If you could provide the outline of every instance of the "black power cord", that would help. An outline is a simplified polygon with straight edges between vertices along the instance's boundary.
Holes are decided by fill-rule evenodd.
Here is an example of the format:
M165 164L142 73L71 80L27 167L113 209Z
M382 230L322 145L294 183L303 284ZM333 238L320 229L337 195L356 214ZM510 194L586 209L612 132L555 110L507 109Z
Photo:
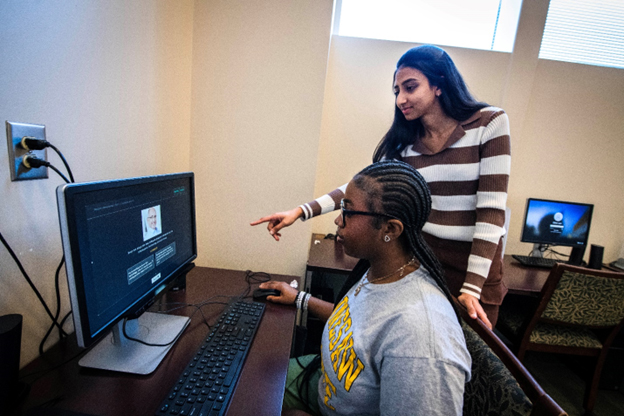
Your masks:
M7 250L15 262L24 277L39 300L43 306L46 312L53 322L52 325L58 327L60 331L64 332L56 320L50 309L38 290L25 270L22 264L10 246L1 233L0 234L0 239Z
M59 279L60 277L60 271L64 263L64 255L57 268L55 276L56 311L53 315L43 298L28 275L15 254L1 234L0 235L3 243L11 255L29 284L41 302L52 321L50 326L39 345L39 352L42 356L45 344L53 329L57 327L60 339L68 335L63 328L63 324L69 316L71 312L66 315L60 324L58 320L60 316L61 304ZM71 182L74 182L73 174L65 158L59 150L50 143L44 140L40 140L29 136L22 137L21 147L27 150L41 150L47 147L52 148L59 156L63 162L71 179ZM70 183L70 180L54 166L45 160L40 159L33 155L27 154L22 159L22 163L27 169L38 168L43 166L48 167L55 171L66 183Z
M55 277L55 283L56 305L57 303L56 310L54 316L53 322L44 336L39 346L39 351L40 355L43 355L43 350L46 342L48 338L52 332L55 326L58 328L59 334L59 338L67 337L65 336L69 335L64 331L63 326L66 319L69 315L69 313L67 314L60 324L57 324L60 315L61 303L59 278L60 280L60 271L64 263L64 256L63 256L56 270Z
M26 154L22 159L22 163L27 169L38 168L44 166L49 168L55 171L66 183L70 183L70 180L64 175L54 166L48 162L42 159L40 159L34 155Z
M48 147L54 150L61 159L69 175L70 181L66 180L66 182L74 182L74 178L71 170L65 158L61 152L53 145L49 142L45 140L37 139L31 136L24 136L20 143L22 148L26 150L42 150ZM57 168L52 168L55 170Z

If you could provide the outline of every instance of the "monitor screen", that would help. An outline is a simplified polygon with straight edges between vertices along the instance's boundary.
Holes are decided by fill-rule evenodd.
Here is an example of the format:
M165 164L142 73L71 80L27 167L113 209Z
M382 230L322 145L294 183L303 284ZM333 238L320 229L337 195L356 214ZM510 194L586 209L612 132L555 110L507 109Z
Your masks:
M101 338L123 318L137 316L153 302L157 296L190 268L197 255L193 172L117 180L63 185L57 189L57 199L72 311L78 344L82 347L88 347Z
M585 247L587 244L593 209L593 205L589 204L566 202L529 198L527 201L521 241L530 243L576 247Z

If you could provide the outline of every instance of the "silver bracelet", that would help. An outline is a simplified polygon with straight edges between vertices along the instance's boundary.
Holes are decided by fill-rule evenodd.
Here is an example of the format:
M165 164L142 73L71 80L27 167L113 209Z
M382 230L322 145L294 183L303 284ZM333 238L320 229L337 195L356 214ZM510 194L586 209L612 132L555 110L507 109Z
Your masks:
M306 311L307 311L308 307L308 303L311 296L311 294L307 293L303 302L303 310Z
M296 301L296 306L299 311L302 307L303 298L305 297L306 293L307 292L300 291L298 294Z

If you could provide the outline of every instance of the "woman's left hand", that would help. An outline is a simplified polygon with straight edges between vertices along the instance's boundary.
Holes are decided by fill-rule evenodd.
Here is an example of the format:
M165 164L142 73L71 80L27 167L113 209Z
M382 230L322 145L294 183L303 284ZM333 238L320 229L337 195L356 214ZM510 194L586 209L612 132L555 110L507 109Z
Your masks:
M490 329L492 329L492 325L487 316L485 312L480 304L478 299L475 297L466 293L462 293L458 298L459 302L466 307L467 310L470 317L474 319L480 318L486 326Z

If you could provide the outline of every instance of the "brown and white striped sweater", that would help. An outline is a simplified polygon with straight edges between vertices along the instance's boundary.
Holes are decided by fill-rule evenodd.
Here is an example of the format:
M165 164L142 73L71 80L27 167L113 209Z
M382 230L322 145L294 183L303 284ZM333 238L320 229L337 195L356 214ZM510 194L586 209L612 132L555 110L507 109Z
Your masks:
M449 243L449 247L466 252L467 262L466 276L460 291L479 298L500 241L504 233L505 211L511 160L509 123L507 115L501 108L487 107L477 112L467 120L461 123L452 134L442 150L433 154L419 142L402 150L401 159L418 169L429 185L432 196L432 210L429 218L423 229L423 234L440 241ZM338 209L347 184L301 207L304 213L303 220Z

